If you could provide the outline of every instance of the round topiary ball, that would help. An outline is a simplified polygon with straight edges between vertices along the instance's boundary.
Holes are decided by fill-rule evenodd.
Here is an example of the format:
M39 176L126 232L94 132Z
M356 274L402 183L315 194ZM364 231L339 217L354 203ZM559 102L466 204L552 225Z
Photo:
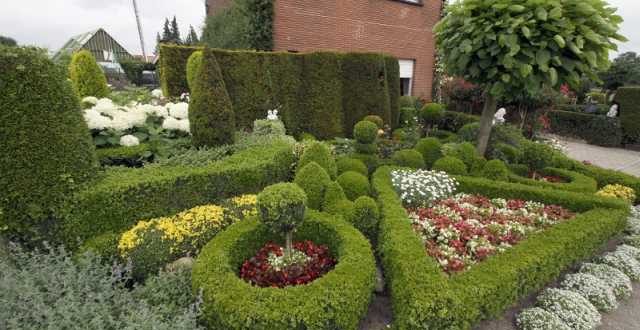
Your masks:
M336 163L338 172L339 175L348 171L352 171L357 172L363 175L368 176L368 169L365 163L361 160L347 157L344 157L339 159Z
M188 59L187 64L186 70L187 74L187 82L190 90L194 89L198 78L197 75L199 71L202 64L203 55L203 51L194 51Z
M331 180L331 179L325 170L321 166L314 162L310 162L299 170L294 178L294 182L303 189L307 196L308 200L307 206L312 209L319 210L321 209L325 191Z
M84 97L91 96L101 98L108 96L110 92L107 82L105 74L97 63L93 55L88 50L81 50L73 55L69 68L69 76L72 82L74 89L78 96L82 98Z
M307 197L304 191L298 185L290 183L280 183L265 188L257 197L256 205L260 216L260 220L273 231L277 233L286 233L292 231L303 222L307 203Z
M430 125L434 125L438 123L444 114L445 106L441 104L435 103L429 103L424 105L420 112L420 117L425 124Z
M454 175L466 175L468 172L466 165L460 159L453 157L448 156L440 159L435 162L433 166L432 170L437 171L443 171L449 174Z
M359 143L364 144L370 144L374 143L378 135L378 126L370 121L360 121L355 125L354 130L354 137Z
M383 128L384 124L384 123L383 119L379 116L375 115L368 115L362 120L373 122L378 128L379 129Z
M340 175L337 180L349 200L353 201L361 196L365 196L369 195L370 191L370 185L367 177L361 174L356 172L349 171Z
M504 181L508 181L509 175L509 170L504 162L496 159L497 160L491 160L486 163L483 168L481 173L482 177L493 180Z
M458 130L457 134L462 141L470 142L474 142L476 141L479 134L480 128L480 123L478 122L472 122L474 123L470 123L463 126Z
M546 145L541 143L531 142L526 142L523 147L522 162L528 166L531 171L538 171L542 170L547 167L551 164L554 152L550 147Z
M42 50L34 48L10 47L0 46L0 123L0 208L0 228L7 226L10 234L28 240L42 238L52 232L53 221L65 202L77 187L94 176L97 169L95 150L88 127L82 115L79 101L65 75L47 56Z
M366 196L361 196L354 201L354 215L351 221L355 227L363 233L370 241L375 242L378 230L377 231L380 214L376 201L370 197Z
M397 151L392 155L392 159L393 163L399 166L420 169L426 167L424 158L422 154L418 151L414 149L406 149Z
M437 160L443 156L442 151L442 143L436 138L426 138L418 141L415 149L422 154L426 167L431 168L435 162Z
M330 149L323 143L319 142L315 142L305 149L303 154L298 163L298 169L303 167L312 162L314 162L321 166L329 174L332 179L335 179L337 175L337 169L335 160Z

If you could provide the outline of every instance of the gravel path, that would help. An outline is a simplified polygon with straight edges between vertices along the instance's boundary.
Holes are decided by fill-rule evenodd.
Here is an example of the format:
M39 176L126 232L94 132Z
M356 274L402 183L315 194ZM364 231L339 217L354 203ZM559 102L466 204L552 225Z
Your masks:
M640 176L640 152L625 149L601 147L587 144L581 141L557 137L567 148L567 153L569 157L581 161L589 161L595 165L605 168L617 170L636 176Z

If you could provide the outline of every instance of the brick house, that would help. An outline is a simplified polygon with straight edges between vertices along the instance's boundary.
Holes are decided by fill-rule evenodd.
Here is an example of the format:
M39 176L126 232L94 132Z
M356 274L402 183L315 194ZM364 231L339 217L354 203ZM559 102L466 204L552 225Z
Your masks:
M275 0L274 5L274 15L273 38L275 51L309 52L317 50L362 51L385 52L400 59L402 94L422 97L427 99L431 98L435 56L435 42L432 29L441 17L442 0L315 0L311 1L299 0ZM207 15L213 15L230 4L232 0L206 0Z

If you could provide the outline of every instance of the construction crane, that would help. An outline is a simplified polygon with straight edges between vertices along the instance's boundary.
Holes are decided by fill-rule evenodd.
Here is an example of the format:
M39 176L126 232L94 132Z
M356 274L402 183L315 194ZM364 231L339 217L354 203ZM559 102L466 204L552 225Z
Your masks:
M136 0L132 0L133 4L134 11L136 19L139 36L141 47L144 62L147 62L147 58L145 49L144 36L140 17Z

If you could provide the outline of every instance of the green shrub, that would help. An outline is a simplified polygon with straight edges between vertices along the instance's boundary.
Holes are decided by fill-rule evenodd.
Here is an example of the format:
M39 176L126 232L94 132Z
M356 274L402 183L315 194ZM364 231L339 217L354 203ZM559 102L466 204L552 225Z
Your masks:
M202 49L200 48L179 46L160 44L158 66L160 84L165 97L179 97L184 93L190 91L187 78L187 66L188 60L191 54Z
M380 116L376 115L368 115L363 118L364 121L369 121L375 124L379 128L377 129L382 129L384 126L384 122L382 118Z
M476 141L479 133L480 127L480 126L479 122L474 122L464 125L457 133L457 134L460 138L462 141L471 142L473 142L472 143Z
M378 224L380 216L378 206L375 200L367 196L361 196L354 201L354 215L351 221L356 228L362 233L372 242L375 247L378 231Z
M300 187L295 184L285 183L280 183L265 188L257 197L257 208L259 212L261 222L268 228L274 232L282 234L290 232L300 225L304 219L307 197L305 193Z
M370 144L374 143L377 138L378 134L378 128L374 122L368 121L360 121L355 125L354 130L354 137L359 143L364 144Z
M0 155L0 189L2 193L0 200L0 228L7 228L10 235L18 235L22 239L40 239L45 233L50 240L56 216L62 205L77 188L95 175L97 166L93 142L81 112L78 99L64 75L47 57L40 49L0 46L0 85L2 89L0 96Z
M298 240L311 240L317 244L327 245L333 257L339 261L333 270L311 284L288 287L284 289L260 288L249 285L236 275L244 260L252 257L266 242L279 240L266 227L253 220L237 223L209 243L200 254L193 269L193 288L202 288L204 321L210 329L355 329L368 310L374 286L375 270L375 260L368 241L353 226L342 220L309 210L307 218L295 234Z
M73 55L69 69L69 76L75 91L80 98L91 96L99 98L107 97L110 91L104 73L91 53L86 50L81 50Z
M279 120L271 120L263 119L261 120L255 120L253 124L253 129L252 133L256 135L262 136L275 135L279 135L281 136L286 135L286 129L283 122Z
M443 157L442 150L442 145L437 138L426 138L418 141L418 142L415 148L418 151L422 154L425 164L426 168L431 168L435 162L435 161Z
M352 171L357 172L365 176L368 176L368 169L364 162L358 159L345 157L339 159L336 163L337 167L337 173L340 174L344 173L348 171Z
M195 90L195 83L199 80L198 73L200 72L203 61L203 51L194 51L189 57L187 62L186 69L187 82L190 90Z
M550 127L551 132L564 136L573 137L575 138L586 139L592 134L588 129L589 123L593 120L600 117L594 115L580 112L560 111L550 111L547 115L549 119Z
M454 175L466 175L468 172L467 167L464 162L457 158L449 156L447 156L437 160L433 165L432 170L437 171L443 171L449 174Z
M191 125L192 139L195 146L216 146L226 144L232 144L235 131L235 117L230 99L217 61L214 53L206 49L203 54L202 63L200 69L196 74L199 83L194 87L196 87L192 92L189 110L189 120Z
M312 209L320 210L322 205L326 188L331 181L330 177L325 170L321 166L314 162L310 162L298 170L295 176L294 182L303 189L307 196L308 200L307 206Z
M403 127L414 127L418 124L417 121L417 116L418 112L416 108L412 107L402 107L400 110L400 126Z
M591 121L586 128L590 134L587 134L586 141L590 144L608 147L616 147L621 145L623 137L619 118L611 118L598 116L591 120Z
M349 200L354 201L359 197L364 196L368 196L370 193L370 187L368 177L356 172L349 171L340 175L337 180Z
M99 256L105 260L110 261L117 260L119 255L118 250L118 244L121 234L122 233L111 232L107 232L94 237L84 242L77 251L76 255L81 255L90 252L95 255Z
M356 153L351 155L350 156L350 157L361 161L367 166L368 171L370 174L374 172L377 167L379 166L380 160L375 154L368 154Z
M492 158L499 159L505 162L510 164L514 164L518 163L521 159L523 155L522 151L515 147L505 143L499 143L495 145L492 151Z
M119 63L127 78L132 84L136 86L140 86L145 83L143 75L143 71L155 71L156 67L154 63L150 63L137 59L120 59Z
M123 147L125 146L110 148L105 148L97 149L96 152L99 163L103 166L115 166L138 167L142 167L145 163L152 162L154 158L154 152L149 144L141 144L131 147Z
M620 87L616 93L615 100L620 106L619 110L620 112L620 118L624 139L627 141L635 142L640 141L640 87Z
M335 204L344 200L347 200L347 196L339 183L334 180L327 185L322 206L322 211L327 211L331 209Z
M376 154L378 150L378 146L377 145L373 143L369 144L365 144L357 142L353 145L355 151L362 154L372 155Z
M532 186L536 186L545 188L563 190L578 192L589 194L595 193L598 187L597 183L594 179L582 174L572 171L564 169L548 167L540 171L540 174L557 176L566 180L566 183L554 183L541 180L535 180L528 178L528 168L524 167L517 175L509 175L509 181L510 181Z
M332 154L330 148L326 144L319 142L315 142L306 148L298 164L298 169L303 167L312 162L314 162L321 166L332 179L335 179L337 176L337 169L335 160Z
M529 174L529 169L527 165L523 164L509 164L508 167L510 171L519 176L527 178Z
M414 96L401 96L399 99L399 103L400 109L407 108L419 109L423 106L420 105L420 100L418 97Z
M481 169L484 164L482 157L478 154L474 145L468 142L457 144L447 144L443 146L443 153L445 156L449 156L457 158L463 161L468 170L471 172L478 169Z
M409 167L419 169L426 167L424 158L422 154L418 150L414 149L407 149L401 150L394 152L391 159L392 159L393 163L399 166L404 167Z
M432 126L437 125L444 115L445 107L444 105L436 103L429 103L424 105L420 112L420 117L423 123L427 126Z
M464 113L458 112L449 111L445 111L438 125L439 129L455 132L459 131L464 125L471 123L480 121L480 117Z
M481 174L483 178L502 181L507 181L509 177L509 171L507 167L503 161L499 160L490 160L485 164Z
M544 144L540 143L529 142L522 146L523 149L522 162L528 166L531 171L537 172L549 166L552 160L553 153L550 147Z

